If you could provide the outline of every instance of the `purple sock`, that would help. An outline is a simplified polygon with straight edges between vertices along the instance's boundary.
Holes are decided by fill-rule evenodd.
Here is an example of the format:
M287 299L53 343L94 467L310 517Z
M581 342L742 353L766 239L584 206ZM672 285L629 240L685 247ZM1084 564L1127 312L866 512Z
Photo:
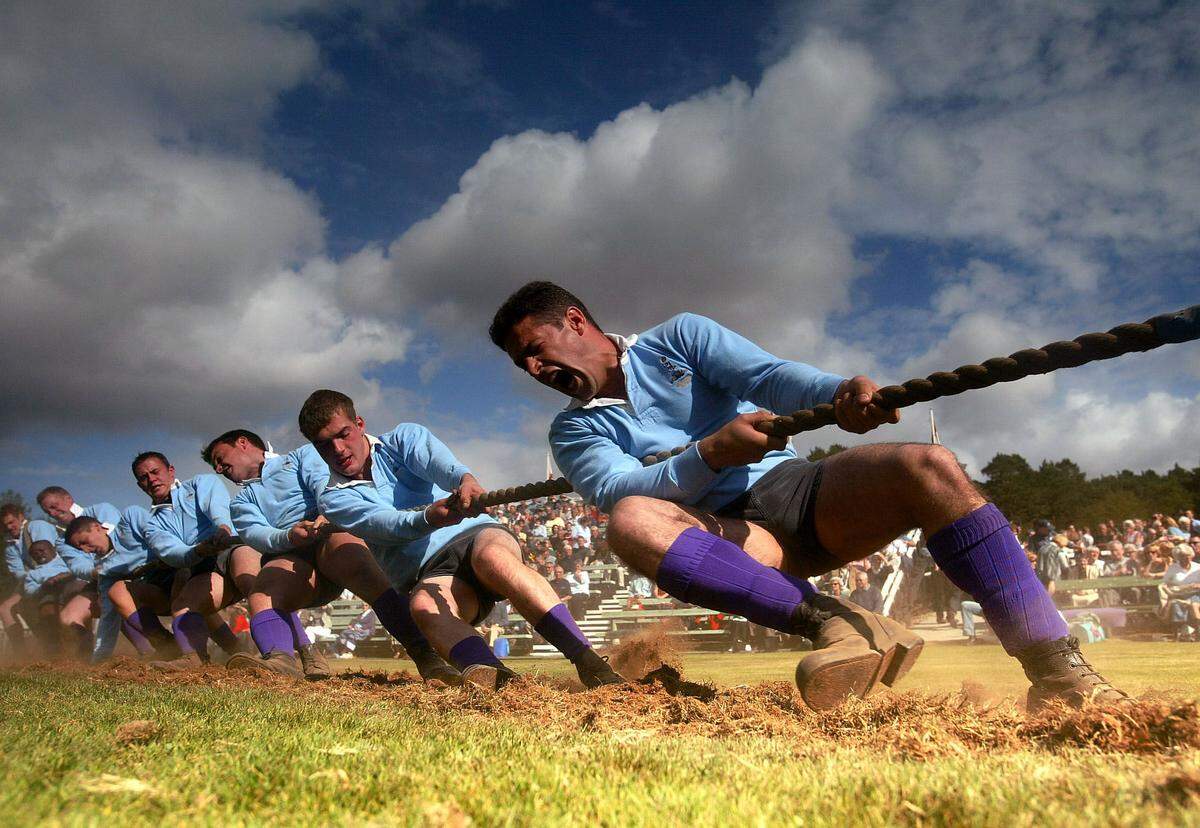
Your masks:
M238 647L238 641L236 636L226 622L210 632L212 639L226 652L231 654L237 651Z
M1070 632L1045 588L1037 578L1021 546L1011 531L1008 519L990 502L935 533L927 542L932 557L951 582L968 594L981 605L984 616L1009 654L1015 654L1034 644L1063 638Z
M298 612L292 612L287 617L289 623L292 631L293 642L297 650L309 647L312 643L307 634L304 626L299 616Z
M591 648L590 643L578 627L565 604L559 603L550 609L534 626L535 631L554 646L567 658L572 661Z
M274 651L291 655L295 652L293 644L293 631L290 623L274 609L267 609L253 615L250 620L251 636L263 657Z
M495 667L503 667L503 663L497 658L484 640L477 635L471 635L454 645L449 654L449 661L461 672L474 665L483 664Z
M138 609L127 619L122 621L122 631L139 652L144 655L154 652L156 644L160 644L171 639L171 634L163 627L156 614L149 610L143 609Z
M415 651L424 651L432 648L415 623L410 612L408 599L389 586L371 605L379 621L384 627L405 649L410 655Z
M172 633L183 654L198 653L202 658L207 656L207 643L210 636L203 616L193 611L189 611L172 619Z
M146 655L154 652L154 648L150 641L138 627L133 624L132 619L127 619L122 621L121 630L129 641L130 641L140 654Z
M792 576L758 562L736 545L720 537L696 528L689 528L678 536L664 555L657 572L657 583L669 594L688 603L730 614L741 615L754 623L787 633L792 632L792 615L797 606L816 594L815 588L806 580Z

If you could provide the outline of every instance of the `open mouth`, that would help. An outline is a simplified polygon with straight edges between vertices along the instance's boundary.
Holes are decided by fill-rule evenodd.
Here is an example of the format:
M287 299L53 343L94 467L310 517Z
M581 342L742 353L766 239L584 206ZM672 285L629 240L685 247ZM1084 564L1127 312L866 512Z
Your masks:
M573 372L567 369L558 369L550 379L551 386L562 393L571 396L575 396L576 391L582 384L581 379Z

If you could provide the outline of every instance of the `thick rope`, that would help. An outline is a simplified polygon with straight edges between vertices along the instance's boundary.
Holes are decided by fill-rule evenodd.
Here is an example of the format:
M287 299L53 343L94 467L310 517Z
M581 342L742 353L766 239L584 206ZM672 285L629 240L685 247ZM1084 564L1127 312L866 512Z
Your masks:
M1200 339L1200 304L1179 311L1154 317L1142 323L1122 324L1106 332L1086 333L1070 341L1052 342L1038 349L1025 349L1003 357L990 359L981 364L968 364L948 372L938 372L897 385L880 388L875 395L875 403L886 409L897 409L932 400L1052 371L1074 367L1131 353L1148 351L1167 344L1175 344ZM822 405L763 421L755 426L761 432L778 437L788 437L836 423L833 404ZM479 498L485 507L567 493L573 490L567 478L560 478L487 492ZM685 446L644 457L643 464L647 466L664 461L686 450Z

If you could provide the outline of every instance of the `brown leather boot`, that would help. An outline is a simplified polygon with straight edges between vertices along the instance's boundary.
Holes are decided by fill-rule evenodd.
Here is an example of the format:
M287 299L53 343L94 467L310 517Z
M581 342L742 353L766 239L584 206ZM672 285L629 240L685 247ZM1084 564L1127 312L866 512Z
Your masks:
M201 667L204 663L199 654L195 652L191 652L182 655L176 659L153 661L149 662L148 666L161 672L179 672Z
M1072 636L1032 645L1016 655L1032 685L1027 692L1027 711L1037 713L1051 703L1060 701L1078 709L1088 703L1110 706L1130 703L1128 695L1114 687L1089 664L1080 651L1078 640Z
M312 681L321 681L330 679L333 675L329 665L324 655L314 643L308 646L300 648L298 653L305 679Z
M851 696L864 697L880 683L891 686L911 669L923 648L924 640L893 620L875 614L844 600L825 595L818 595L799 606L793 618L795 632L812 640L815 651L801 660L796 669L796 682L806 703L815 710L837 707Z
M227 669L234 671L243 671L264 674L268 673L285 676L295 679L305 679L305 674L299 665L294 655L277 651L271 651L265 656L261 657L256 653L236 653L230 657L226 665Z
M467 667L461 674L464 683L469 683L489 691L495 691L500 689L511 680L517 677L517 674L506 667L483 664L477 664Z

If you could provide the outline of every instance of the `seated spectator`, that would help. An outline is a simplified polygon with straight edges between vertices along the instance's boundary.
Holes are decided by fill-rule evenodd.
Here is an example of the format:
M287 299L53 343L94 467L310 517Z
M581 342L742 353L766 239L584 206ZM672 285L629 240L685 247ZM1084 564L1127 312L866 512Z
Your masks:
M582 561L576 561L572 572L568 573L565 577L570 586L569 596L566 602L573 618L579 620L583 618L591 604L590 576L583 568Z
M855 579L856 588L847 596L850 601L873 613L883 613L883 597L878 588L871 584L869 574L863 570L856 574Z
M1176 638L1181 641L1196 641L1200 627L1200 563L1195 562L1195 551L1190 544L1178 544L1173 553L1174 561L1165 573L1160 590L1163 610L1168 620L1176 626Z
M962 630L963 634L967 639L967 643L972 644L977 643L975 621L976 617L983 617L981 605L977 602L970 600L965 600L960 603L960 608L962 616Z
M552 577L548 579L557 596L562 600L568 599L571 593L571 587L570 582L566 579L564 570L562 566L556 564L553 568L551 572Z
M1093 580L1101 578L1104 573L1104 565L1098 561L1098 549L1094 548L1084 551L1081 555L1081 563L1079 569L1079 578L1086 580ZM1089 589L1075 592L1071 594L1071 604L1076 607L1091 606L1100 604L1100 592L1096 589Z

